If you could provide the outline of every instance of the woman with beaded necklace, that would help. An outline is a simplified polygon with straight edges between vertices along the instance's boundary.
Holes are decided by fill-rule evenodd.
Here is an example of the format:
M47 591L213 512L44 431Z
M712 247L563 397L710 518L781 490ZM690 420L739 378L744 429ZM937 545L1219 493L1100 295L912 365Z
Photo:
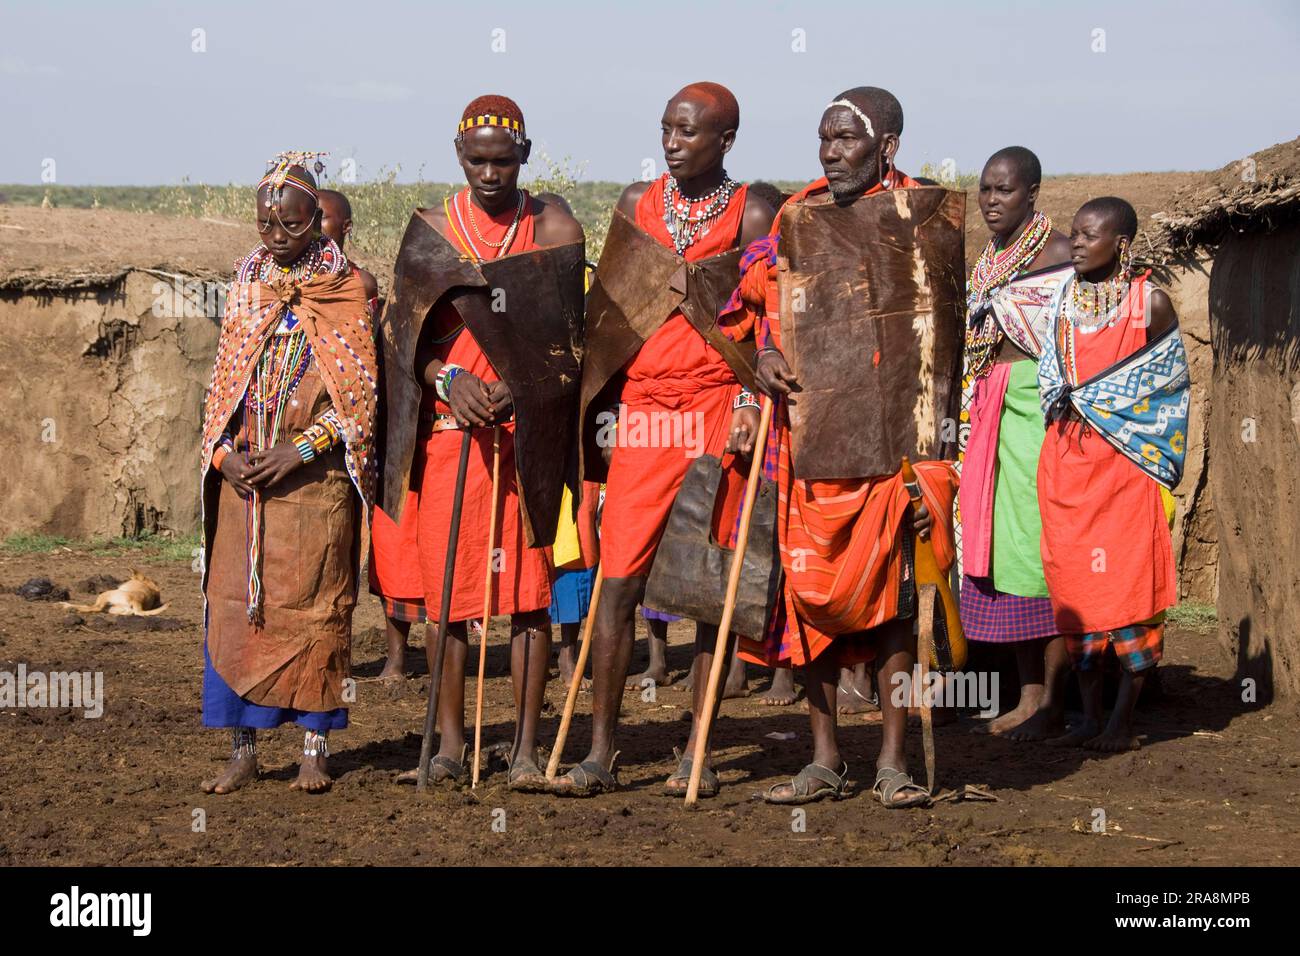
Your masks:
M232 756L224 771L201 784L204 792L224 795L257 778L256 731L294 721L305 729L303 760L292 788L317 793L329 789L327 734L348 725L343 683L349 672L351 620L357 594L362 510L372 502L376 465L370 441L379 405L374 337L364 285L336 244L320 234L321 214L315 180L301 164L316 154L282 153L256 190L257 228L264 242L238 263L221 330L203 427L205 658L203 725L233 729Z
M1010 645L1015 649L1020 686L1018 706L977 729L982 732L1003 733L1015 740L1040 740L1063 731L1063 693L1068 664L1063 640L1057 634L1039 552L1040 522L1036 485L1037 463L1044 436L1037 381L1038 342L1051 293L1071 271L1068 240L1035 205L1041 181L1041 166L1034 152L1016 145L997 151L984 165L978 188L979 206L992 235L969 275L963 403L971 425L964 449L958 508L962 524L963 577L960 593L962 621L971 641Z
M1170 490L1182 475L1190 378L1170 296L1150 283L1150 270L1134 276L1131 249L1137 230L1137 215L1128 201L1102 196L1083 205L1073 218L1070 239L1075 274L1058 290L1050 306L1050 324L1038 373L1047 430L1039 460L1037 481L1043 530L1041 552L1057 628L1065 637L1072 666L1078 672L1084 712L1083 722L1053 742L1109 753L1139 748L1131 720L1146 674L1163 656L1164 611L1178 600L1169 519L1173 511ZM1123 671L1111 719L1102 725L1102 661L1108 645L1113 647Z

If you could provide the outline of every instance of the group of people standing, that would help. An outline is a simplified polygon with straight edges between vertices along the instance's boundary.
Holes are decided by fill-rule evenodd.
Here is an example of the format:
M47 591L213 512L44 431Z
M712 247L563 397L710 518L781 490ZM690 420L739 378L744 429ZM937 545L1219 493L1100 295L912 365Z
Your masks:
M307 731L296 789L328 789L328 732L345 727L351 618L360 584L362 520L371 521L370 579L390 622L388 674L399 674L407 631L448 608L442 661L427 640L430 674L440 673L437 751L423 770L432 783L468 780L464 682L472 624L508 614L517 724L506 781L511 789L587 797L618 787L616 732L633 649L636 616L682 484L700 459L716 460L719 478L701 547L735 545L749 471L758 468L775 495L774 573L780 578L762 632L718 638L715 624L696 624L691 731L665 790L686 793L715 650L773 668L803 668L814 748L808 765L765 795L771 803L801 803L851 792L836 733L842 672L875 673L883 736L872 791L887 808L925 805L931 794L907 772L907 703L892 692L917 664L915 549L925 543L946 572L961 558L960 612L971 640L1014 644L1021 680L1018 706L985 725L988 731L1114 750L1136 746L1130 721L1143 675L1161 659L1163 611L1176 600L1166 501L1181 469L1187 405L1186 365L1170 300L1132 267L1136 214L1122 199L1103 197L1081 207L1066 237L1035 205L1042 173L1034 153L1019 146L998 151L982 170L978 200L992 236L971 273L961 305L961 208L944 189L895 168L903 108L888 90L861 86L834 97L818 119L820 177L788 198L749 188L725 173L741 116L735 97L718 83L693 83L672 96L660 121L667 173L623 190L572 352L492 334L490 313L513 330L549 322L582 296L582 276L548 253L583 245L583 229L559 197L529 195L517 182L531 146L519 105L503 96L478 97L463 112L454 141L467 186L411 219L381 317L375 280L341 251L351 220L344 196L317 188L308 153L283 154L258 185L256 215L263 243L236 266L203 426L205 653L203 724L233 729L231 762L202 789L229 793L257 777L256 730L295 721ZM562 672L575 681L574 626L592 604L591 742L567 773L548 778L537 761L553 619L563 625ZM1101 716L1101 661L1112 644L1125 674L1110 722ZM1063 684L1072 666L1080 676L1085 718L1066 728ZM697 770L700 797L717 794L720 780L710 765ZM658 442L644 424L670 421L678 440ZM914 485L900 472L898 450L913 458ZM760 434L762 403L772 402L770 429Z

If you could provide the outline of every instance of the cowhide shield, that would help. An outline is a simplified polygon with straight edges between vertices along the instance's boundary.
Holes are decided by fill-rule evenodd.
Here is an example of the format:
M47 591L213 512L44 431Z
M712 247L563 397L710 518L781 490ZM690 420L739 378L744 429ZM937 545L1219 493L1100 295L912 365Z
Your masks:
M719 457L704 455L691 462L671 509L646 585L643 603L648 607L719 627L735 550L720 546L710 532L722 471ZM782 571L776 531L776 483L762 478L759 483L731 626L733 632L761 640L765 634L767 622L779 596Z
M736 285L740 249L695 262L688 262L663 245L619 211L615 210L587 302L586 340L581 391L581 474L589 481L605 481L607 470L596 437L600 431L596 415L618 403L619 372L675 311L680 309L695 329L719 351L745 386L753 388L754 351L752 344L739 346L727 339L717 325L717 313Z
M415 374L415 354L421 328L431 308L446 295L510 392L514 406L516 471L528 544L535 547L552 544L566 475L566 449L573 448L581 370L584 251L580 243L520 253L477 265L448 242L420 209L409 222L395 265L393 289L382 318L387 406L384 452L383 510L398 521L407 492L419 427L421 388Z
M383 369L385 380L384 427L380 508L395 521L399 520L406 498L418 434L422 387L415 374L416 345L426 316L439 299L455 286L486 287L487 283L471 261L458 252L426 218L427 210L417 209L410 219L395 263L392 287L380 321Z
M580 242L556 247L537 249L483 262L478 267L488 287L454 289L451 300L471 334L511 393L514 419L514 449L521 509L530 548L553 544L567 471L568 459L575 444L583 349L584 245Z
M793 471L798 479L836 479L869 477L896 473L903 454L915 461L950 457L955 444L963 339L962 296L964 273L964 195L937 186L883 191L841 207L824 195L784 207L778 261L782 349L801 387L790 406Z

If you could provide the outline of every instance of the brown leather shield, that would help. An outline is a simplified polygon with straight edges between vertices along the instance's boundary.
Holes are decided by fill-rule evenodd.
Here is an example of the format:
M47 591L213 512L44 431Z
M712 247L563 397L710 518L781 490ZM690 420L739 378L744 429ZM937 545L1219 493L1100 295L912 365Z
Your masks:
M422 387L415 374L416 345L426 316L439 299L455 286L484 287L488 284L472 263L447 242L441 233L425 218L427 210L417 209L410 219L395 264L392 288L380 321L385 389L382 453L383 475L379 505L394 521L398 521L405 502L418 433Z
M418 432L421 386L415 376L415 350L424 319L437 300L447 295L511 395L514 405L516 469L528 544L535 547L552 544L565 480L567 450L573 448L581 370L584 251L581 243L524 252L479 264L462 255L418 209L409 223L395 266L393 289L382 320L388 411L385 426L382 510L398 521L406 495Z
M800 387L789 406L794 476L800 479L860 478L897 473L902 455L917 460L948 458L955 444L962 354L962 296L964 272L964 194L934 186L881 192L840 207L824 195L784 207L778 262L782 348Z
M696 262L687 262L632 222L627 216L615 209L587 302L586 339L581 390L581 474L589 481L604 481L608 474L595 436L599 433L596 414L617 404L620 371L674 312L680 309L695 329L720 352L743 384L752 389L754 356L753 344L740 345L730 342L717 326L717 313L737 283L738 249Z
M584 246L581 242L515 254L484 262L477 266L488 286L454 289L451 300L469 331L511 393L514 419L514 446L521 511L530 548L553 544L566 476L566 466L575 444L583 346Z
M705 455L693 461L677 494L646 585L643 603L650 608L719 626L734 552L712 540L711 523L722 472L719 458ZM743 561L731 631L760 640L780 591L782 571L776 535L776 483L762 478L752 514L748 543Z

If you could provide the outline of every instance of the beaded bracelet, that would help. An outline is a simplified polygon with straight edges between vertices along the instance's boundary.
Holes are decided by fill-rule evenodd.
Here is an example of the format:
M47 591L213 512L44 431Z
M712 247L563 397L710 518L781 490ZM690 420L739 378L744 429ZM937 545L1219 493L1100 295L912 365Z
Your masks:
M304 464L311 462L316 456L316 451L307 435L304 433L297 436L293 439L293 443L301 458Z
M755 395L743 387L733 402L733 410L737 410L748 407L753 408L759 408L760 406Z
M435 384L435 392L442 401L449 403L449 396L451 384L458 373L465 371L464 367L449 363L442 367L436 375Z
M764 354L769 352L780 353L780 349L772 345L768 345L760 348L756 351L755 360L759 359Z
M307 463L335 446L340 439L340 431L334 411L331 409L318 418L316 422L293 439L293 442L304 462Z
M228 430L218 439L217 446L214 450L211 461L212 466L215 470L220 471L221 466L225 459L234 449L234 441Z

